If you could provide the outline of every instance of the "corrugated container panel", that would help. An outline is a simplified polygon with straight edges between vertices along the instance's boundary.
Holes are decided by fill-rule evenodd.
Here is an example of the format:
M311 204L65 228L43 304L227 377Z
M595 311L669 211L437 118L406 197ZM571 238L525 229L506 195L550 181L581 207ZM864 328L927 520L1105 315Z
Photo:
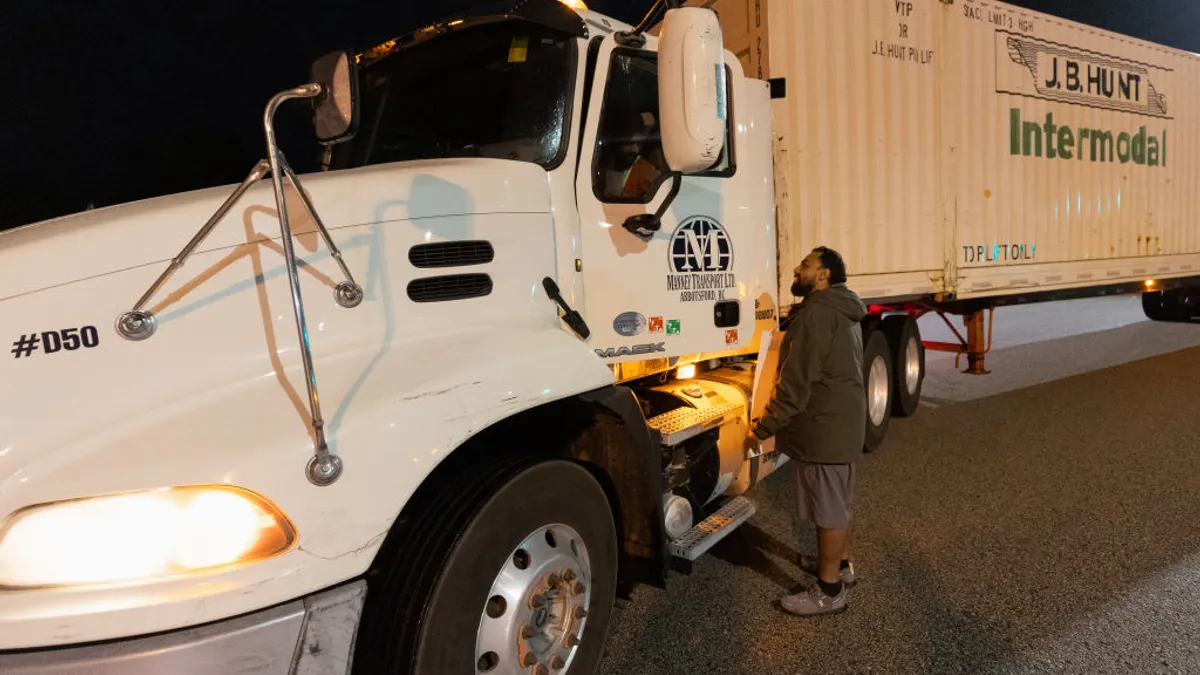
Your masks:
M957 122L946 131L957 165L957 216L954 234L962 292L974 294L1034 286L1110 282L1177 268L1183 261L1161 257L1198 253L1195 197L1198 188L1195 161L1197 88L1178 86L1199 74L1196 57L994 1L946 4L945 39L952 67L946 71L947 112ZM1108 162L1093 158L1093 129L1112 133L1111 152L1106 137L1094 147ZM1158 144L1159 166L1149 166L1151 144ZM1070 90L1076 82L1084 91Z
M784 278L814 246L831 246L843 253L852 276L914 272L923 274L941 269L938 140L934 69L926 54L909 48L916 44L934 44L937 0L914 0L907 42L892 38L899 31L893 3L870 0L771 0L765 20L769 33L768 78L786 78L788 98L776 102L774 121L782 172L786 177L786 194L780 194L780 229L790 235L781 243L780 272Z

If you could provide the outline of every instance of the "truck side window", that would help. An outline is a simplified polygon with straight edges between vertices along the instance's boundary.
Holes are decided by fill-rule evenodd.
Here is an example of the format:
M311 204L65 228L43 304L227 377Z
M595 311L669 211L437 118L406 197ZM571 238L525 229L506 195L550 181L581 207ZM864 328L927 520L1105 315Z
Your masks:
M613 55L602 104L593 173L594 192L601 201L612 203L648 203L653 199L662 183L668 179L669 168L663 154L659 122L657 56L653 51L615 50ZM733 166L729 156L732 146L732 117L731 113L725 152L711 170L697 175L727 177L733 174Z

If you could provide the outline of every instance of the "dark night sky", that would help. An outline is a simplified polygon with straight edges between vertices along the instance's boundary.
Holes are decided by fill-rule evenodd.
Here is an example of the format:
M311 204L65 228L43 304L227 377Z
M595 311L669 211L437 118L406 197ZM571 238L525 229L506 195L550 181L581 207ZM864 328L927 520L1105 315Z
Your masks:
M271 94L302 83L312 57L341 45L361 50L446 15L479 4L479 0L346 0L331 2L266 0L192 3L179 1L0 0L0 63L7 65L0 119L0 229L97 206L239 181L265 151L261 131L261 112ZM1013 4L1200 53L1200 8L1190 0L1016 0ZM312 128L296 103L297 115L281 114L277 121L282 142L297 170L306 170L303 143ZM587 0L590 7L633 23L640 19L651 0Z

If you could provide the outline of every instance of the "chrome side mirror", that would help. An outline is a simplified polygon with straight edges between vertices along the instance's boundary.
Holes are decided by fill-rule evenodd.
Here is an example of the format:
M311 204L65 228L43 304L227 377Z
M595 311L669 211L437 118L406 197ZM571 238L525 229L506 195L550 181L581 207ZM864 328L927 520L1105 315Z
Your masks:
M320 86L321 91L313 100L313 114L315 131L318 141L325 145L334 145L352 139L357 130L359 110L357 70L353 54L345 49L326 54L314 62L311 68L311 82Z

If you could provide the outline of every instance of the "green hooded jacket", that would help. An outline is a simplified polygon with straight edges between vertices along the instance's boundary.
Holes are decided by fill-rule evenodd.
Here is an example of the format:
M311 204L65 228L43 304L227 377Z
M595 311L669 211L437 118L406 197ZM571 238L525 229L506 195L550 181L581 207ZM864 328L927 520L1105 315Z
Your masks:
M858 296L843 284L833 284L828 289L810 294L796 309L781 345L779 374L775 391L762 416L753 427L755 435L762 440L775 436L777 449L796 461L823 464L850 464L861 459L866 425L866 402L862 364L863 342L860 321L867 315L867 308Z

